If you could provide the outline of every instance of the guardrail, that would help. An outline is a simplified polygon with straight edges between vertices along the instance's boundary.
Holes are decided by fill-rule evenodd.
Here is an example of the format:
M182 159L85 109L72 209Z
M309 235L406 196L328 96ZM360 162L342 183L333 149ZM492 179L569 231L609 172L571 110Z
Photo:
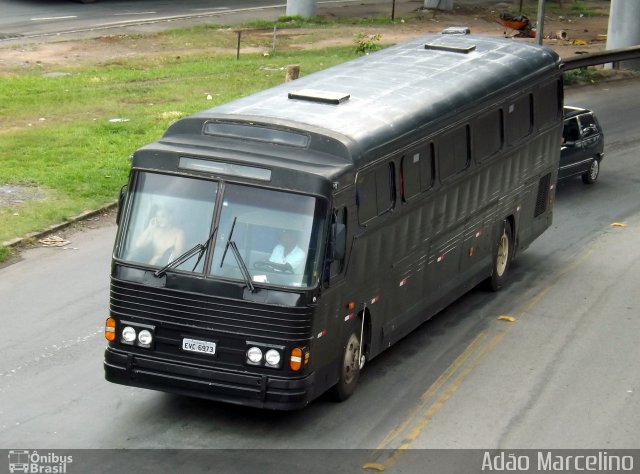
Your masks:
M632 47L610 50L582 55L578 55L564 59L561 66L561 70L565 71L602 64L612 63L616 63L627 60L640 59L640 46L632 46Z

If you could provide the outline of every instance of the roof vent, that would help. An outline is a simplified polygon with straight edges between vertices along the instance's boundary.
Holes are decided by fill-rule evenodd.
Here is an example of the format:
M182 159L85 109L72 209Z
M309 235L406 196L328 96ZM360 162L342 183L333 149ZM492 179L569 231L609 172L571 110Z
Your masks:
M288 93L288 98L292 99L329 104L337 105L349 100L350 94L340 92L322 91L309 89L306 89L295 92Z
M455 26L451 27L448 27L444 29L441 33L441 34L446 35L454 34L459 35L469 35L471 32L469 27L461 26Z
M473 45L466 47L461 47L438 44L428 43L424 45L425 50L430 50L450 52L467 54L475 50L477 46Z

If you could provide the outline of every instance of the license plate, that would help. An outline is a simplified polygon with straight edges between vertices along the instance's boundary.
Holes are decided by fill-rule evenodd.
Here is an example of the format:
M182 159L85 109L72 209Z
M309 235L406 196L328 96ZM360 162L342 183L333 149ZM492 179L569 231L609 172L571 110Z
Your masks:
M182 342L182 349L186 351L201 353L213 355L216 351L216 343L207 341L196 340L192 339L184 338Z

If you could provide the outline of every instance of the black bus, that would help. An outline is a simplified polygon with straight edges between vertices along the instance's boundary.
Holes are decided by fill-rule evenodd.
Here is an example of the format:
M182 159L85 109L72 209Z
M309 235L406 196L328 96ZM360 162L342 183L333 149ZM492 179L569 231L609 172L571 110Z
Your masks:
M330 388L340 400L352 395L365 362L373 358L483 280L496 291L503 285L513 258L551 225L561 139L563 90L559 56L545 48L515 41L468 35L441 34L425 36L182 119L170 126L162 138L134 152L129 182L121 194L111 274L110 313L104 332L108 342L104 364L107 381L239 404L276 409L299 409Z

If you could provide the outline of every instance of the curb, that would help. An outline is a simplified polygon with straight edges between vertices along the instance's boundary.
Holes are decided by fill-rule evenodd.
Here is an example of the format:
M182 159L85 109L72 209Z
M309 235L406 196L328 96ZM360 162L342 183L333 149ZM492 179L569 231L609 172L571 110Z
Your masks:
M107 211L117 208L117 201L94 210L86 211L62 223L52 225L41 231L30 233L23 237L19 237L6 241L2 242L2 246L14 248L34 239L38 239L54 232L62 230L80 221L90 218Z

